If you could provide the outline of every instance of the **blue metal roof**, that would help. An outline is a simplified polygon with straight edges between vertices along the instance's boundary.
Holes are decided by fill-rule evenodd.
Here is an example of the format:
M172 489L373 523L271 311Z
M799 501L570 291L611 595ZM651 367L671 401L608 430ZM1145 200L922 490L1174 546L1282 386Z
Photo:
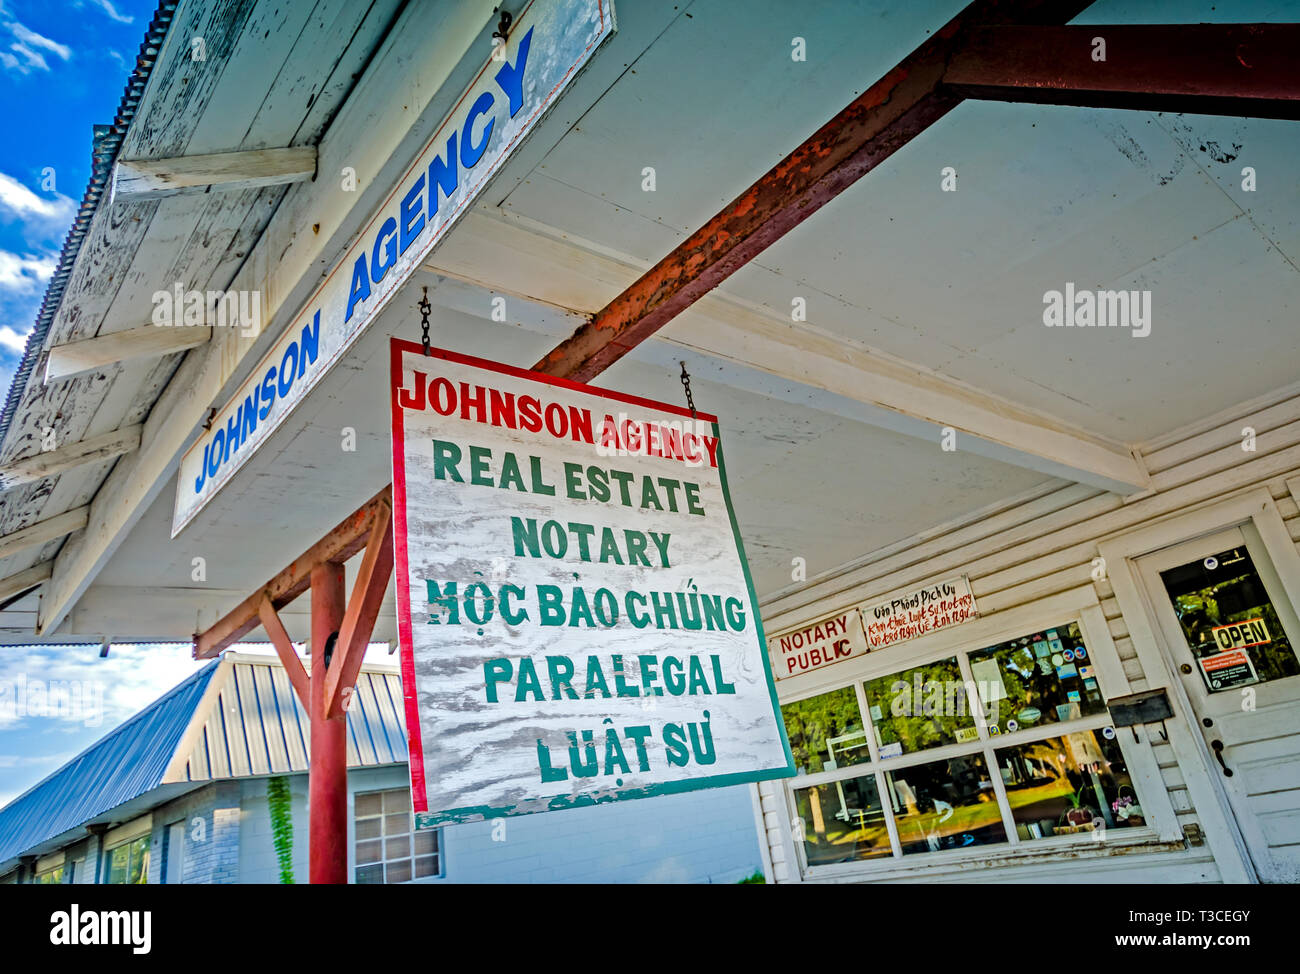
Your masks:
M0 863L6 862L161 786L264 775L307 772L310 754L309 721L277 657L227 652L0 810ZM407 747L401 679L395 666L362 665L347 712L347 763L350 768L406 763Z
M0 862L6 861L153 789L159 785L221 661L212 662L0 810Z
M163 784L274 774L308 772L310 752L309 717L291 687L286 672L277 657L227 653L232 668L220 678L213 702L195 717L202 729L176 758L174 769L161 780ZM401 681L395 667L362 666L347 713L347 762L350 769L407 762L407 749Z

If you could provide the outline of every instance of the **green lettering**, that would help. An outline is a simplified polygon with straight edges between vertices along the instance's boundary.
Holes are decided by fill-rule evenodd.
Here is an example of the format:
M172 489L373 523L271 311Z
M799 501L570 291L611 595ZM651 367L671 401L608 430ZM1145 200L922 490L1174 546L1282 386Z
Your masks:
M452 481L460 483L465 482L456 468L461 459L461 452L458 446L449 442L433 440L434 460L434 475L436 480L446 480L449 476Z
M481 486L494 486L488 467L488 462L491 458L491 449L484 447L470 446L469 450L470 454L471 474L470 480L471 484Z

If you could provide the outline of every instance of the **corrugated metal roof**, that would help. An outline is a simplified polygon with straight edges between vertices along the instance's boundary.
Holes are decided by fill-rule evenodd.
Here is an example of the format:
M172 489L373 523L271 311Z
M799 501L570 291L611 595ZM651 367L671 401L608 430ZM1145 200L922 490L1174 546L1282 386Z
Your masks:
M88 822L158 786L221 661L216 661L193 675L0 810L0 862L10 859L56 836Z
M192 747L186 742L186 754L178 755L174 772L166 775L161 783L214 780L223 778L306 772L309 766L310 744L308 716L291 687L282 665L277 658L227 655L233 666L222 679L213 704L195 717L197 733ZM406 762L407 752L401 682L396 668L369 666L362 668L347 715L347 757L349 767L367 767Z
M145 34L134 69L128 80L113 124L93 126L92 167L90 179L77 214L64 242L57 267L49 282L35 325L27 341L23 357L13 376L0 419L0 444L7 434L64 293L82 244L110 180L112 169L124 137L137 109L180 0L162 0Z
M308 771L310 750L309 721L278 658L227 652L0 810L0 862L5 862L162 785ZM347 715L347 755L350 768L406 763L407 752L401 682L397 667L363 665Z

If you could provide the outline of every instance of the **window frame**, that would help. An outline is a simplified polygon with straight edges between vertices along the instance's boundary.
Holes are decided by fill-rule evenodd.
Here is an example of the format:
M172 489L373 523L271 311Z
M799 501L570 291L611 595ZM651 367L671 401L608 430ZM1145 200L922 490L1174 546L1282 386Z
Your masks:
M150 833L144 832L122 840L111 846L106 846L103 853L103 885L148 885L150 860L152 856L151 839ZM129 876L131 869L129 848L138 843L143 843L141 870L142 882L136 884L126 883L113 883L110 878L112 874L112 858L117 849L128 848L128 856L126 872Z
M159 871L160 885L181 885L185 883L185 859L184 855L187 838L188 821L184 817L165 824L162 829L161 858ZM169 880L169 875L175 863L176 877L175 883ZM173 837L178 835L180 840L178 844L173 842Z
M1145 728L1116 728L1115 738L1145 812L1147 825L1114 830L1101 840L1079 834L1023 840L1019 837L996 759L996 750L1113 725L1108 710L1070 720L1047 723L991 737L979 697L968 702L980 739L923 750L881 760L865 694L866 681L956 655L964 682L972 682L969 654L1034 632L1076 623L1092 660L1099 688L1106 701L1132 692L1095 590L1088 585L900 643L791 679L789 690L778 695L781 707L850 685L855 687L872 761L809 775L797 775L782 781L786 816L783 831L802 880L885 877L891 874L960 869L977 863L1010 866L1069 850L1080 856L1111 854L1117 848L1181 840L1181 832ZM798 818L795 791L817 785L872 775L883 807L890 801L886 772L970 754L980 754L986 762L1007 838L1001 842L964 849L903 855L894 814L885 813L893 855L846 863L808 865L804 842L793 837L793 824Z
M400 885L435 881L446 878L446 864L445 834L442 828L416 830L409 785L374 788L354 792L351 797L351 817L349 827L351 842L349 857L351 871L350 884L358 886L357 873L360 868L377 865L384 867L385 881L378 885ZM402 792L406 794L407 811L409 822L410 851L406 859L411 867L411 878L402 883L388 883L386 879L388 862L401 862L401 857L390 859L385 857L373 862L360 863L357 856L357 847L360 842L379 841L382 847L390 837L382 833L382 823L388 815L401 814L383 811L383 795L393 792ZM365 819L377 818L381 823L381 833L378 839L358 839L357 832L358 815L356 808L358 798L380 795L381 812L377 815L365 815ZM417 854L415 850L415 836L425 832L436 832L436 853ZM438 870L433 875L417 877L415 873L415 860L430 855L436 856Z
M68 864L65 862L50 867L34 874L32 880L33 884L64 884L67 880L66 872ZM58 880L51 880L47 883L43 878L58 873Z

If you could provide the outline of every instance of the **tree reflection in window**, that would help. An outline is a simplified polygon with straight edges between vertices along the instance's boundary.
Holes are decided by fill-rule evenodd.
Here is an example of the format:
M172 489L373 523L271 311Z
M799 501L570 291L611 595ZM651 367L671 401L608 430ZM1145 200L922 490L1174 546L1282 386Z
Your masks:
M861 763L870 760L863 723L854 687L848 687L782 706L781 711L798 774L813 774L839 767Z
M1077 624L1072 623L1038 632L970 653L972 675L987 717L991 734L1010 733L1037 725L1074 719L1103 711L1105 704L1093 668L1093 661L1085 646Z
M150 836L146 835L133 841L122 844L109 851L108 884L147 884Z
M903 854L959 849L1006 841L1006 834L997 800L984 758L978 753L906 768L886 774Z
M795 791L795 803L799 818L796 839L802 838L807 862L811 866L891 856L892 849L874 775L832 782Z
M968 706L965 688L956 658L948 658L875 679L865 683L866 696L882 759L929 748L979 739Z

